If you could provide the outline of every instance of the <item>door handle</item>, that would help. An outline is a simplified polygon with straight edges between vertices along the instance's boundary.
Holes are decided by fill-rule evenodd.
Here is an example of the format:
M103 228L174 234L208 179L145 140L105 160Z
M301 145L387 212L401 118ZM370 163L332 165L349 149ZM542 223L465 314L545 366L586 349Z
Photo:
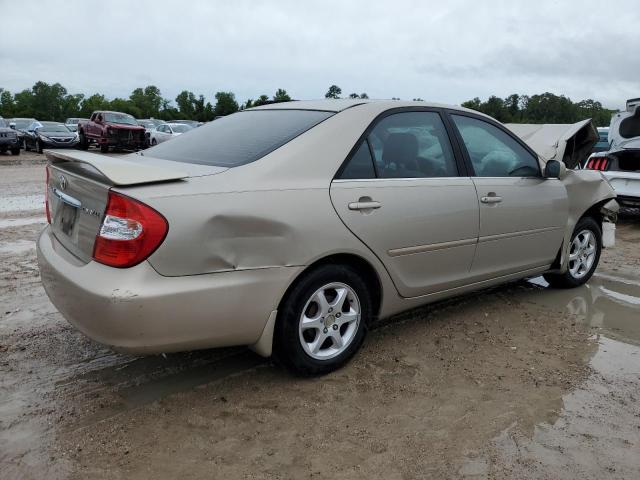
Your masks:
M487 204L493 204L502 202L502 197L495 195L496 194L492 192L485 196L481 197L481 202Z
M349 210L369 210L378 209L382 207L381 203L376 201L369 200L367 201L350 202L348 205Z

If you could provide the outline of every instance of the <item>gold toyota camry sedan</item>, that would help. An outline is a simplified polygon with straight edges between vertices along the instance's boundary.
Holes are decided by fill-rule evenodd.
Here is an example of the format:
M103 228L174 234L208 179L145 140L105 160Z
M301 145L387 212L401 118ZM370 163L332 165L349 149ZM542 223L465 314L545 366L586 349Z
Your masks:
M249 109L214 121L143 152L117 158L77 151L47 151L47 226L38 239L38 258L44 286L51 300L68 321L91 338L116 349L137 353L154 353L246 344L263 356L273 355L294 372L317 375L338 368L356 353L373 321L437 300L513 280L543 274L552 286L568 288L584 284L596 269L603 244L602 227L616 218L615 192L598 171L570 170L588 154L598 135L590 121L566 129L507 127L484 115L457 107L422 102L325 100L290 102Z

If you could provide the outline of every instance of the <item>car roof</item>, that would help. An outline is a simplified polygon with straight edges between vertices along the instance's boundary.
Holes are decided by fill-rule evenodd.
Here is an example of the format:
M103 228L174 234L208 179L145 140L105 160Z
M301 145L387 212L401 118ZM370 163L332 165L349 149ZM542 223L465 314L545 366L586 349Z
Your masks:
M308 100L300 101L296 100L288 102L275 103L254 107L247 110L263 110L286 109L327 111L336 113L344 110L362 105L369 105L373 104L381 110L402 107L421 107L444 108L453 109L463 111L471 111L463 107L425 101L376 100L368 99L321 99L319 100ZM473 111L474 113L482 115L480 112Z

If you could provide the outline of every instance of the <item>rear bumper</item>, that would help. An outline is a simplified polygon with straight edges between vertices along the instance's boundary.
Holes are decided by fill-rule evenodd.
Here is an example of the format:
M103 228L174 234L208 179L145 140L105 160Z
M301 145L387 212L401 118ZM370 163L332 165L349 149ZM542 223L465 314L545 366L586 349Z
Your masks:
M128 269L116 269L94 262L84 264L70 254L56 239L48 226L41 234L37 243L38 262L45 290L54 305L69 322L89 337L116 350L145 354L237 345L251 345L259 339L272 311L276 310L278 304L288 285L301 269L297 267L281 267L179 277L165 277L158 274L147 261Z
M609 182L615 191L620 204L627 204L631 202L637 203L640 202L640 173L636 172L608 171L602 173Z

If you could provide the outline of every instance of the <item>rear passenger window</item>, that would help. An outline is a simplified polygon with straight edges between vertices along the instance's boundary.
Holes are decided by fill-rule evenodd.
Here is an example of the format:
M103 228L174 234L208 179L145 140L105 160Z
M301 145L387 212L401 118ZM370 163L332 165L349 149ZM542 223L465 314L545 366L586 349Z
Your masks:
M488 122L464 116L452 115L453 120L462 138L468 153L476 175L480 177L523 177L540 176L540 169L537 158L507 133Z
M390 115L382 119L375 127L369 137L377 166L378 174L381 178L413 178L446 177L457 176L458 172L456 162L446 130L439 114L435 112L405 112Z
M364 141L350 160L340 176L341 179L370 179L376 177L373 162L367 142Z

